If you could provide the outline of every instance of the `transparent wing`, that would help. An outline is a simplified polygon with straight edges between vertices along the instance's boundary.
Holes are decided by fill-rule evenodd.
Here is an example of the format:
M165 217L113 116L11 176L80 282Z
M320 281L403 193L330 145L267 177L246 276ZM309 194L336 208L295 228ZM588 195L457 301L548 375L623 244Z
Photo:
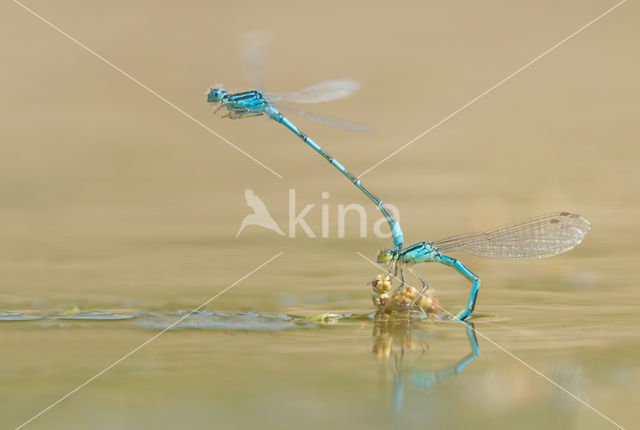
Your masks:
M355 132L364 132L371 131L366 127L359 124L311 113L293 108L289 106L283 105L280 103L269 102L279 110L285 110L307 119L326 125L333 127Z
M240 40L241 49L240 50L240 59L243 72L247 80L257 89L263 89L263 75L264 63L268 46L269 46L273 37L271 33L267 31L255 31L243 35Z
M286 93L282 93L268 94L268 98L272 101L278 101L282 100L297 103L314 103L325 102L340 99L348 96L360 88L360 84L356 81L349 79L336 79L321 82L297 91Z
M590 222L585 218L579 215L566 212L557 212L493 230L493 231L454 236L432 243L435 247L444 252L461 250L477 256L506 259L529 259L551 257L568 251L579 245L591 228Z

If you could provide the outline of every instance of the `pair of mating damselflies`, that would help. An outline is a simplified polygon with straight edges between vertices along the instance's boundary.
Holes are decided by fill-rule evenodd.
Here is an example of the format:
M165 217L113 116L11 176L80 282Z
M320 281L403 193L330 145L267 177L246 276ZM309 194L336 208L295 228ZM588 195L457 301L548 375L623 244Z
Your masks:
M467 305L455 315L455 319L464 320L471 315L475 307L481 280L459 261L444 254L445 252L464 251L477 256L502 259L533 259L555 256L571 250L579 244L591 228L590 222L582 216L566 212L556 212L485 232L459 235L433 242L424 241L403 249L403 233L399 223L381 200L337 160L295 126L280 110L289 110L303 117L332 126L358 131L363 129L357 125L319 116L285 106L282 102L313 103L331 101L346 97L359 88L359 84L349 78L325 81L294 92L277 94L266 93L262 89L229 94L223 87L209 89L206 102L219 104L218 109L226 113L225 117L235 119L256 116L266 116L282 124L323 157L343 174L379 208L389 224L394 242L394 249L379 251L378 263L390 264L389 273L400 271L401 288L404 284L404 266L422 283L422 295L428 287L427 281L411 267L418 262L438 262L454 268L472 283Z

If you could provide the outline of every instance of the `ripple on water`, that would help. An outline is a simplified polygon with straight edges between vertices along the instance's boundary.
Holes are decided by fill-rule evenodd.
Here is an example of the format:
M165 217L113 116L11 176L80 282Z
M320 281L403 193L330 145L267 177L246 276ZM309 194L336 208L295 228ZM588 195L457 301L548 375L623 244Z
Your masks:
M117 314L110 312L96 312L78 312L66 315L61 315L53 316L49 317L53 319L72 320L123 320L130 319L134 318L134 315Z
M183 330L188 329L211 330L240 331L278 331L303 328L309 328L335 324L339 321L369 319L369 315L337 314L322 314L306 317L282 314L266 314L254 312L236 313L227 313L207 311L192 312L188 311L165 312L138 311L129 313L123 312L116 313L105 311L80 311L75 309L68 313L50 312L43 312L38 315L27 315L16 312L0 312L0 321L22 321L41 320L45 328L57 328L79 326L86 326L86 322L99 322L129 320L134 320L134 327L153 330Z
M8 312L0 312L0 321L28 321L41 319L42 317L38 315L26 315L18 313Z
M200 311L188 315L188 312L179 312L157 316L139 318L137 326L147 329L165 329L169 328L173 330L188 329L202 329L244 331L277 331L316 326L303 318L298 318L287 315L273 315L250 312L238 314L224 314L207 311ZM177 320L181 322L176 324Z

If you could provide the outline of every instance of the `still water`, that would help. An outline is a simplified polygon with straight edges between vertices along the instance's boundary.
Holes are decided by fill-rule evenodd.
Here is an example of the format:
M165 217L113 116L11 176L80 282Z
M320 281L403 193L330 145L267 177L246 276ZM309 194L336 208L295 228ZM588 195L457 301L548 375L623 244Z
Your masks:
M196 312L59 405L29 424L29 428L319 428L334 427L405 428L467 428L609 428L608 422L517 360L522 360L576 396L624 424L632 424L639 371L637 360L640 348L634 326L635 305L617 303L592 280L589 288L579 276L543 276L527 272L536 279L521 282L522 271L506 277L509 281L486 287L470 325L443 320L394 318L382 320L373 318L373 306L368 304L369 288L363 282L359 290L334 285L300 294L292 287L285 293L268 293L272 284L283 288L283 282L268 279L287 266L281 263L253 279L240 284L201 311ZM2 375L3 386L0 410L3 428L15 427L125 354L184 317L189 310L180 305L144 309L122 303L108 307L85 303L82 307L62 307L39 312L36 306L0 314ZM466 301L466 290L444 272L441 276L455 292L437 294L445 304ZM621 282L609 290L632 292ZM227 286L211 285L212 294ZM291 257L289 266L300 261Z
M617 427L573 397L578 397L625 428L637 427L640 392L640 264L640 187L638 117L638 3L628 2L361 178L383 200L398 207L407 244L495 227L561 209L585 215L594 226L582 245L570 253L538 262L501 262L454 254L483 280L472 326L443 320L379 321L372 318L371 288L365 284L381 271L357 253L372 258L391 241L374 233L379 214L360 192L282 126L258 117L234 121L215 118L203 99L207 84L221 82L231 91L249 90L238 63L238 37L268 24L277 30L265 66L267 91L292 91L321 80L348 77L362 82L362 89L348 99L321 105L314 112L365 124L374 130L363 135L336 130L295 118L296 125L359 175L613 5L600 2L408 2L399 7L373 2L261 2L191 2L187 9L181 3L33 1L29 6L280 174L275 176L10 2L0 4L0 48L5 60L0 71L0 323L0 428L15 428L157 334L163 334L30 423L27 429L266 428L608 429ZM469 284L441 264L418 267L444 308L455 314L467 300ZM285 236L251 225L238 234L242 219L251 212L244 197L247 187L262 199ZM340 236L339 207L363 204L366 220L353 211L347 216ZM289 223L310 204L305 220L315 237ZM165 333L172 323L209 300L202 309ZM246 277L275 255L274 261Z

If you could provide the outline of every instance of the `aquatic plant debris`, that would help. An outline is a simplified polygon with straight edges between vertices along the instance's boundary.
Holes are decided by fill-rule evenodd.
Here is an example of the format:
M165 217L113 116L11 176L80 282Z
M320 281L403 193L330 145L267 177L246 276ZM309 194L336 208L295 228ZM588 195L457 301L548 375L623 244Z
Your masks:
M339 314L331 313L323 313L306 318L306 320L317 323L321 324L326 325L336 324L340 319L350 316L350 314L343 315Z
M383 313L390 314L394 312L407 312L413 310L418 310L423 312L428 315L437 314L439 310L439 303L437 298L433 297L433 289L428 289L423 292L406 284L392 292L392 283L389 275L377 275L374 279L367 284L371 286L373 290L372 300L379 313Z

